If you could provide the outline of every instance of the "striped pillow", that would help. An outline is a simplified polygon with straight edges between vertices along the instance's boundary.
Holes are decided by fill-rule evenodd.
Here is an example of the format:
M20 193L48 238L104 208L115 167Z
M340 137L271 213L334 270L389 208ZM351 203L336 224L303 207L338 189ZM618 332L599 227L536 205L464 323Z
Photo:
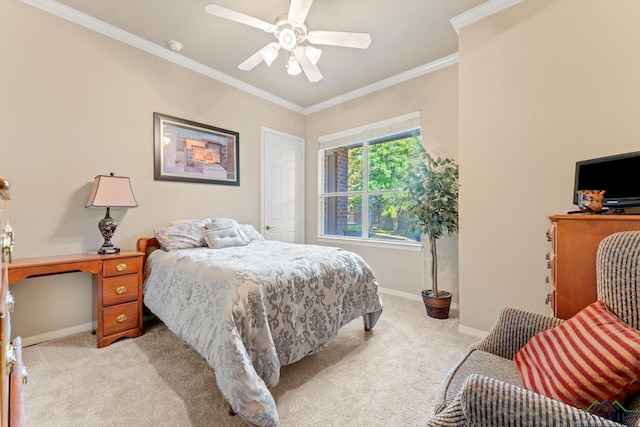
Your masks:
M538 333L516 354L514 359L526 389L563 402L580 409L588 409L594 402L617 401L623 403L626 397L640 390L640 331L629 326L611 312L602 301L596 301L557 327Z

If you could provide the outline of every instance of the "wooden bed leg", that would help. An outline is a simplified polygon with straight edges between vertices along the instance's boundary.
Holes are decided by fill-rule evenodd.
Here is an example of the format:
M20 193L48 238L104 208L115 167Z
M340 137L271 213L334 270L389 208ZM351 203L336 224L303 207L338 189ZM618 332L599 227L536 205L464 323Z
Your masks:
M236 414L236 413L233 409L231 405L229 405L229 409L228 411L230 416L235 416Z
M363 315L364 326L364 330L368 332L371 331L370 313L367 313Z

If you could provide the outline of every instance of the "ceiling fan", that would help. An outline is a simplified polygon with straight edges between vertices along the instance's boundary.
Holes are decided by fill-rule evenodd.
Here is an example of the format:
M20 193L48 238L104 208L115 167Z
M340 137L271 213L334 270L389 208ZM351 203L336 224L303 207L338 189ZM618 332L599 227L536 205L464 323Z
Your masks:
M251 26L275 35L277 42L271 42L240 64L238 68L247 71L252 69L264 61L269 67L277 57L281 48L288 52L286 67L289 74L296 75L303 71L310 82L317 82L324 77L316 65L322 53L321 49L308 45L302 45L305 41L318 45L329 45L365 49L371 44L371 36L367 33L344 32L334 31L309 31L305 23L310 8L313 0L291 0L288 13L278 16L272 24L250 16L210 3L205 6L205 11L210 14Z

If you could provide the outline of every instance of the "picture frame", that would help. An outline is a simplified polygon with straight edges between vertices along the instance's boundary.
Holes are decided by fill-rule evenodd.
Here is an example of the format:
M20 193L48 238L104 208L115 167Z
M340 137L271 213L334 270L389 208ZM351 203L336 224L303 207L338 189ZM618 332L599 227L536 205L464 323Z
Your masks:
M154 180L176 181L240 186L239 166L239 133L209 125L154 112Z

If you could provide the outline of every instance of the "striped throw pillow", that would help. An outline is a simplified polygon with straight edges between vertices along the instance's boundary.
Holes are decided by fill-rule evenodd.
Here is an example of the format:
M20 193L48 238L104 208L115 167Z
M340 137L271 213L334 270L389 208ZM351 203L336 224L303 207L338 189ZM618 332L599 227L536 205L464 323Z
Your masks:
M595 402L624 402L627 396L640 390L640 331L626 324L609 310L603 301L596 301L557 327L538 333L516 354L514 359L526 389L566 403L580 409L587 409Z

